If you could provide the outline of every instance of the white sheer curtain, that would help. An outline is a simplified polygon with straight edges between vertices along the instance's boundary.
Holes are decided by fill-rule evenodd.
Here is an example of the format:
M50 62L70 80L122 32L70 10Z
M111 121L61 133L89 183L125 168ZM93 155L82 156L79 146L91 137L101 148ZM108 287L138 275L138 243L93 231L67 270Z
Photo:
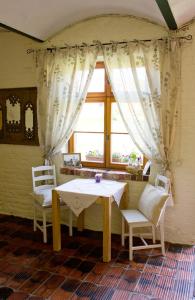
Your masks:
M109 46L102 46L105 64L114 95L116 100L124 122L131 138L142 153L149 159L161 165L162 171L166 172L170 167L170 156L173 144L178 116L180 66L180 43L179 39L166 39L168 40L154 41L145 43L139 42L120 44L114 43Z
M38 125L39 141L44 153L45 160L50 160L53 155L59 152L69 139L71 135L86 97L88 87L94 70L98 52L98 46L90 47L84 46L86 47L80 47L61 49L50 52L46 50L37 53L38 105Z

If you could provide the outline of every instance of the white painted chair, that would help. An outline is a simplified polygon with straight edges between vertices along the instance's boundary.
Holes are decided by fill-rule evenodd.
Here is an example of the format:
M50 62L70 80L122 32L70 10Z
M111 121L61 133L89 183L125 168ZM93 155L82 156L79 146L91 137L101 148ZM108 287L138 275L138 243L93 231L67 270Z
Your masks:
M139 203L137 209L121 210L122 216L122 244L124 247L125 237L129 237L129 260L133 260L133 251L136 250L155 248L162 248L162 254L165 255L164 234L164 214L166 205L169 198L170 180L166 177L161 175L157 175L155 182L155 186L150 185L152 184L147 184L140 198ZM134 228L141 228L144 227L149 227L152 229L152 233L146 233L134 234L133 231ZM140 237L144 245L140 246L133 246L133 235ZM155 231L158 226L160 229L160 243L156 244ZM144 237L150 237L152 236L152 241L154 243L150 245L145 241ZM128 232L125 232L125 221L128 225Z
M55 167L54 165L52 166L44 166L32 167L32 175L33 187L33 191L32 195L34 200L34 230L35 232L38 228L39 229L43 232L43 239L44 243L47 243L47 227L52 226L52 224L47 224L46 217L47 213L52 211L52 191L56 186L56 178ZM72 236L72 213L70 209L64 204L66 203L61 203L62 207L69 210L69 235ZM37 220L37 211L41 211L43 220L42 225L39 224Z

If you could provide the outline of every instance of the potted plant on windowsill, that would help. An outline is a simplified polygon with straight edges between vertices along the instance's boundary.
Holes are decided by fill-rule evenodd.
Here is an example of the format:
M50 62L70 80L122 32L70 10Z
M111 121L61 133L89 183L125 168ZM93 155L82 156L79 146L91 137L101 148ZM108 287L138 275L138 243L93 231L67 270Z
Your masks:
M137 153L133 152L131 152L129 156L129 162L127 168L126 166L126 170L130 173L140 175L142 174L141 163L141 158Z
M121 162L122 156L119 152L114 152L112 155L112 162Z
M124 164L128 164L129 162L129 155L122 155L121 163L122 162Z
M97 150L95 150L91 151L91 150L87 152L85 156L87 162L88 161L97 161L102 162L103 160L103 154L102 154Z

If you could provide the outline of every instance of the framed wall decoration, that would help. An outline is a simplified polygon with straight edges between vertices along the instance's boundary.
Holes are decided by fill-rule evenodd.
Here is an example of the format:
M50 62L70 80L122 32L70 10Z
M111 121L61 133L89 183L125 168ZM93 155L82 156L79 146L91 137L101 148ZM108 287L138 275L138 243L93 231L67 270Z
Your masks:
M81 154L79 153L63 153L63 156L64 166L76 167L80 167L81 163Z
M10 144L33 145L38 145L37 116L37 89L33 87L28 88L22 88L4 89L0 89L0 144Z

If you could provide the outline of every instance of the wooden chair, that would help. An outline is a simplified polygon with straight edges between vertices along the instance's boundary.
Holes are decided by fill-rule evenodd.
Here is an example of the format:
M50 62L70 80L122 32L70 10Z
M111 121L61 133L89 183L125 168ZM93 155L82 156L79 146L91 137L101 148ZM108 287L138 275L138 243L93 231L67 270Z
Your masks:
M43 239L44 243L47 243L47 227L52 226L52 224L47 224L46 219L46 215L47 213L52 211L52 191L56 186L56 178L55 167L54 165L52 166L44 166L32 167L32 173L33 191L32 195L34 200L34 231L36 231L38 227L43 233ZM62 207L69 210L69 235L72 236L72 213L70 209L64 204L66 203L61 203ZM42 225L39 224L37 220L37 213L38 209L42 214L42 219L43 217Z
M155 248L162 248L162 254L165 255L164 234L164 214L166 205L169 197L170 181L167 177L161 175L157 175L155 182L155 186L147 184L140 198L139 203L137 209L121 210L122 216L122 244L124 247L125 237L129 237L129 260L133 260L133 251L136 250ZM140 227L150 227L152 230L152 234L142 233L138 234L142 241L144 245L140 246L133 246L133 229ZM160 243L156 244L155 237L155 230L159 225L160 231ZM152 240L153 244L150 245L145 241L144 236L152 236ZM128 232L125 232L125 221L128 225Z

